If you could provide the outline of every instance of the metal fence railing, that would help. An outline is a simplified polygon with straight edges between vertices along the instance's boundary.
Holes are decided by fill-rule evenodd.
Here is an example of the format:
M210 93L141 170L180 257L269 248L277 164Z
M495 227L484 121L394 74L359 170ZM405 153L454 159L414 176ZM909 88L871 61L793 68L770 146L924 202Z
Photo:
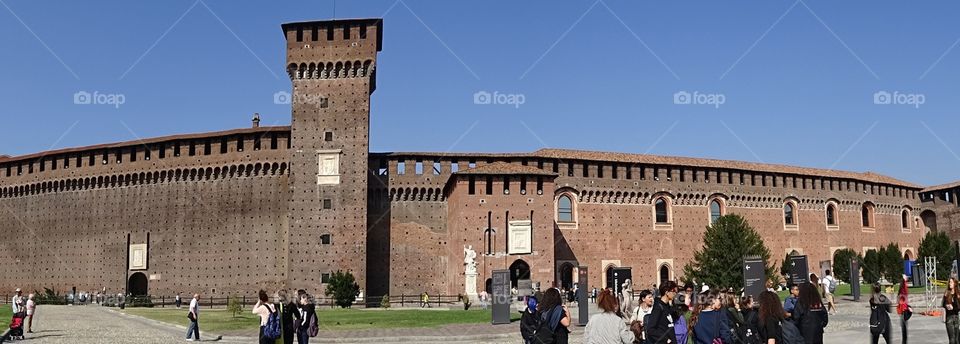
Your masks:
M390 307L453 307L462 305L461 296L457 295L445 295L439 294L429 295L426 303L423 302L422 295L402 295L388 295ZM82 302L80 297L75 298L69 295L58 295L54 298L40 297L34 298L40 304L86 304L103 302L108 305L116 305L117 296L102 296L90 295L84 298ZM158 308L176 307L176 297L164 295L149 295L147 296L129 296L123 300L128 307L147 306ZM214 309L226 309L232 296L208 296L199 298L201 308ZM381 307L384 296L373 296L356 299L350 307ZM318 307L336 307L335 301L332 297L315 297L314 302ZM236 296L242 308L251 307L257 302L256 296ZM0 295L0 305L8 305L12 302L13 294L9 295ZM181 296L182 307L187 307L192 298Z

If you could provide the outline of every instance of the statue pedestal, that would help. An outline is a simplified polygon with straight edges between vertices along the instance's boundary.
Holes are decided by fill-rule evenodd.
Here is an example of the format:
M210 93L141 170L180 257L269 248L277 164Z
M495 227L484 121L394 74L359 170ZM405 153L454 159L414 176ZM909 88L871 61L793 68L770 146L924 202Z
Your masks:
M478 273L465 273L465 295L468 296L472 303L476 304L478 299L477 286L477 279Z

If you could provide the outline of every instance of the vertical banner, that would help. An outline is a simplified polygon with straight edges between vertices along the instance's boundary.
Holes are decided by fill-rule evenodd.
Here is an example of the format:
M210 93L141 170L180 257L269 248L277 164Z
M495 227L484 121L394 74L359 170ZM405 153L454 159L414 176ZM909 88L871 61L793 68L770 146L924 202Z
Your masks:
M790 256L790 263L791 264L790 271L790 277L793 285L797 285L809 282L809 271L807 259L807 256L803 255L798 256Z
M861 287L859 277L860 268L859 267L859 263L857 259L851 259L850 264L850 271L851 291L853 298L854 302L859 302L861 294Z
M588 296L591 291L589 288L588 279L588 266L578 266L578 292L577 299L579 312L578 315L578 326L586 326L589 319L589 300Z
M752 296L756 299L759 295L761 293L766 290L765 283L766 279L765 264L761 257L751 256L749 257L744 257L743 264L744 291L745 295Z
M492 314L492 324L510 324L510 308L512 300L511 290L510 270L495 270L492 274L493 307Z

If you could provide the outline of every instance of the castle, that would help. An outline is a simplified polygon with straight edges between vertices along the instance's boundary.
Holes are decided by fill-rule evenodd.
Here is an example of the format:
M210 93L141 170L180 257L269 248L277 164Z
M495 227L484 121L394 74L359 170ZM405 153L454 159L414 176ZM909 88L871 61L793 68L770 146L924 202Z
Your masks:
M27 289L127 290L134 294L171 295L177 292L228 295L285 287L321 290L334 271L350 271L369 296L428 293L453 295L465 292L464 247L475 249L478 288L484 288L494 270L510 269L512 283L528 279L544 285L571 286L581 265L588 267L590 285L610 285L612 268L630 268L635 284L649 285L676 278L701 244L705 228L719 215L742 214L763 237L775 260L791 252L808 255L812 269L842 247L860 252L897 242L907 258L916 259L916 249L926 231L946 231L956 238L959 183L927 188L883 175L734 161L556 149L510 154L369 151L370 95L376 90L377 58L382 46L382 19L354 19L284 23L288 73L293 85L290 127L260 127L257 118L251 128L163 137L0 158L0 260L14 264L0 264L0 290Z

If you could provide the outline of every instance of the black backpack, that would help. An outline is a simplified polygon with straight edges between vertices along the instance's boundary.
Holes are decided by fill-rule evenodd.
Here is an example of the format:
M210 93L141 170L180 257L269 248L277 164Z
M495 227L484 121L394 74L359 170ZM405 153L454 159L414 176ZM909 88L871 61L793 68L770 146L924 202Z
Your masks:
M888 311L887 312L889 305L882 303L890 301L883 300L886 298L882 296L876 303L871 305L871 312L869 320L871 334L879 334L887 332L887 328L890 322Z
M782 340L783 344L804 344L805 341L801 333L798 328L791 320L786 319L781 322L781 328Z
M537 323L536 328L530 341L535 344L553 344L557 342L557 336L556 331L551 330L549 324L550 323L549 319L550 315L553 311L553 309L537 314Z
M751 312L748 312L745 318L745 323L736 327L734 342L738 344L761 344L760 338L756 324L758 316L756 310Z

